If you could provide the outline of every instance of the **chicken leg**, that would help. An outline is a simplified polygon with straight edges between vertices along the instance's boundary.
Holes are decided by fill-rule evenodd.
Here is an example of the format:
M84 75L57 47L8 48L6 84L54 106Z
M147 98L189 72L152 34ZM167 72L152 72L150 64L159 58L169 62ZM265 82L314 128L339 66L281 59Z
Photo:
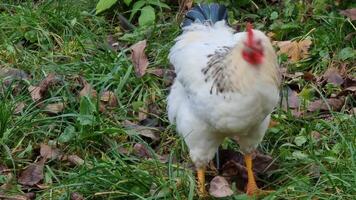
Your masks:
M274 191L272 190L262 190L258 188L254 177L253 169L252 158L251 154L246 154L244 157L246 165L248 177L248 180L246 194L250 196L268 195L270 193Z
M198 192L200 193L198 193L200 197L204 197L208 195L207 194L205 187L205 169L206 171L205 167L201 167L197 169L197 173L198 185Z
M259 189L258 189L254 176L252 164L252 158L251 154L246 154L244 157L246 165L248 178L247 189L246 193L251 196L257 193Z

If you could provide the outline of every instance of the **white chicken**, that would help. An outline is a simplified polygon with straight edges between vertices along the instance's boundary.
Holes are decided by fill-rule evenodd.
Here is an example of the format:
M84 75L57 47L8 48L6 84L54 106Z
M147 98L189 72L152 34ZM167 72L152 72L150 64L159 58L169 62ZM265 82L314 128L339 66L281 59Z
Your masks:
M248 172L247 194L251 195L256 194L259 190L254 179L251 154L262 140L268 127L271 113L279 99L279 84L280 80L276 55L268 37L260 31L252 29L251 25L247 25L247 32L236 33L226 22L227 16L226 8L222 5L215 4L198 5L187 12L185 20L182 24L183 32L176 40L175 44L170 51L169 58L175 69L176 77L168 98L168 115L171 123L176 124L177 132L181 134L189 149L191 159L197 168L199 193L205 196L205 166L213 157L219 146L226 137L237 138L240 149L245 156L246 167Z

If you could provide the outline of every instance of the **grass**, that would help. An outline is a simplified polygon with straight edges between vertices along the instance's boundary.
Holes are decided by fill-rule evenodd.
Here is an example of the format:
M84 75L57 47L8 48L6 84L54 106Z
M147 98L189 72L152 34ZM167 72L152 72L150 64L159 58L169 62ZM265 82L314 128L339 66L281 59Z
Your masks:
M165 80L150 74L137 78L130 60L128 46L143 39L148 41L147 53L150 61L150 68L170 68L167 58L168 52L179 32L175 14L178 6L172 5L172 11L161 11L156 25L127 32L120 31L114 16L94 16L96 1L5 1L0 4L0 67L11 67L26 71L32 78L28 80L15 81L12 86L0 91L0 165L6 165L11 171L13 178L0 173L0 185L7 183L10 187L0 192L13 195L35 191L37 199L70 199L73 192L81 193L86 199L195 199L195 177L189 161L188 151L183 141L175 134L174 127L169 126L165 112L165 98L168 92ZM354 96L348 95L344 108L339 112L332 112L332 118L324 118L320 115L298 118L278 108L272 117L279 125L270 129L259 149L277 160L279 167L264 180L267 186L277 191L265 199L354 199L356 194L355 136L356 130L356 118L348 109L356 106ZM253 19L257 28L275 33L276 40L287 40L311 37L313 42L309 59L288 65L284 56L280 57L281 62L291 72L310 71L315 74L322 74L332 65L347 64L347 73L355 77L355 57L345 59L341 52L346 48L355 49L356 39L345 40L346 36L355 31L355 24L338 14L338 10L351 5L335 5L332 1L316 0L305 4L286 1L280 5L272 4L267 1L258 1L254 4L236 5L235 1L225 1L231 11L231 22L241 24L248 19ZM66 155L79 155L86 163L82 165L73 165L64 160L54 159L45 163L42 187L22 188L16 180L23 168L39 158L39 143L54 144ZM36 85L51 71L59 75L61 83L50 88L42 104L66 101L65 111L57 115L47 115L31 98L27 86ZM138 123L138 108L154 105L157 113L149 115L148 122L160 128L160 140L156 142L129 133L122 122L129 120ZM115 109L104 113L99 112L96 99L79 99L77 93L82 88L75 77L82 75L99 93L106 90L114 91L120 103ZM328 88L299 79L295 83L302 89L311 90L312 98L325 95L336 87ZM143 159L133 153L127 155L122 149L133 152L137 143L141 143L155 155L149 159ZM116 53L107 41L108 34L117 39L121 48ZM18 102L24 102L26 106L20 115L12 115ZM243 194L237 194L227 199L247 199ZM168 156L168 162L160 162L159 155ZM238 149L235 144L227 141L226 147ZM89 117L89 123L82 122Z

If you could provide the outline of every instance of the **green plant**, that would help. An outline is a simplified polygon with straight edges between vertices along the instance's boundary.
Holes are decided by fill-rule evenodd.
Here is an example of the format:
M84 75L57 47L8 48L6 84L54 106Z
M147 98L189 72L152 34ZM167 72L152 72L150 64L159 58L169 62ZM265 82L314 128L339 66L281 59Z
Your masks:
M133 3L133 1L131 0L125 0L123 1L126 6L132 6L132 8L130 12L130 16L129 20L131 21L138 12L140 13L139 17L138 18L138 22L139 26L142 26L151 25L155 22L156 16L156 12L155 7L162 11L162 8L171 9L168 5L164 3L159 0L140 0ZM99 14L107 10L113 6L119 1L117 0L100 0L97 5L96 8L96 14Z

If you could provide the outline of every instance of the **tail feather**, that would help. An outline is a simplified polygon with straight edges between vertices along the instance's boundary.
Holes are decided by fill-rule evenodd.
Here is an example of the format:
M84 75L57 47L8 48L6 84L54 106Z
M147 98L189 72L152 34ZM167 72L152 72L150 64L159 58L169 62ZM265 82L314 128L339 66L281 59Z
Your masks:
M227 11L226 6L215 3L211 4L200 4L194 7L189 11L187 12L184 20L181 26L183 27L188 26L195 22L205 23L208 22L209 24L213 24L217 22L222 20L226 20L227 22Z

